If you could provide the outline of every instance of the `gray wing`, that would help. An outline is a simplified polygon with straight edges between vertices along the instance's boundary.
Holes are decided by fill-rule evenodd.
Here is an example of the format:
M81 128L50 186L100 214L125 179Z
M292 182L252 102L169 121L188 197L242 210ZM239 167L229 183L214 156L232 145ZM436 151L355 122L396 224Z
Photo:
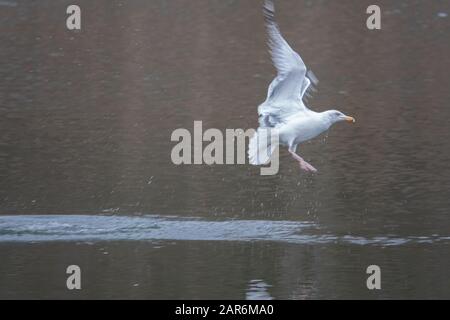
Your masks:
M309 71L300 56L289 45L281 35L279 28L274 19L274 3L270 0L266 0L263 8L266 25L269 37L268 42L273 63L277 71L277 76L269 86L266 102L260 106L259 111L260 115L269 113L273 119L278 119L271 122L275 123L295 113L307 110L302 101L303 97L307 97L313 89L313 84L317 83L316 77Z

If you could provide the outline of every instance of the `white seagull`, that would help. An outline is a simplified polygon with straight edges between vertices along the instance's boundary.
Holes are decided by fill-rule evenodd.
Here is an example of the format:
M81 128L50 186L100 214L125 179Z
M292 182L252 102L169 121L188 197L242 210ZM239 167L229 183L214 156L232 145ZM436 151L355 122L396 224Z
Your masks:
M315 112L307 108L303 101L304 97L309 95L309 91L314 90L312 85L318 82L312 72L308 69L299 55L289 45L282 36L274 19L274 3L270 0L266 0L264 4L264 14L269 38L268 42L273 63L277 71L277 75L269 86L266 100L258 107L259 127L249 144L248 156L251 164L258 165L266 164L270 159L273 152L278 144L286 146L294 159L299 162L301 169L310 172L318 172L315 168L296 153L298 144L313 138L327 130L335 123L341 121L355 122L355 119L336 110L330 110L323 112ZM271 133L276 132L277 139L276 143L267 141L267 132Z

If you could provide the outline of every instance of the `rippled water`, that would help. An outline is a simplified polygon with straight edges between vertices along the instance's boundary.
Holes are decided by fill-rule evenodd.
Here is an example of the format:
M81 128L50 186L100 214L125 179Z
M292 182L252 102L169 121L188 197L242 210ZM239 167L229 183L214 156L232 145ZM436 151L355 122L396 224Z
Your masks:
M258 220L224 219L212 221L189 217L185 218L179 217L148 216L134 217L121 216L65 215L33 215L17 216L0 216L0 241L11 242L88 241L145 240L235 241L260 241L281 242L303 244L345 244L391 246L403 245L410 243L450 243L450 236L438 236L440 235L399 237L393 235L377 236L369 238L345 235L336 235L328 233L313 222L286 221L276 220Z
M0 2L0 148L0 297L59 298L344 298L450 298L449 268L450 148L449 70L450 66L450 6L448 1L377 1L382 10L382 30L369 32L365 25L367 1L277 1L277 18L283 33L320 80L317 94L309 101L313 110L336 108L358 119L355 125L335 125L328 134L300 147L300 153L320 171L313 176L301 172L283 149L279 175L260 177L259 169L248 165L176 166L170 161L172 131L178 128L193 129L193 120L203 120L203 128L252 128L257 125L256 106L263 101L274 72L268 55L260 1L208 0L191 1L177 0L88 0L76 1L82 10L82 31L70 33L64 24L67 2L10 0ZM64 288L68 264L80 264L85 278L82 292L69 292ZM383 290L374 292L365 287L367 265L377 264L382 268Z
M256 241L260 240L275 241L302 241L300 234L302 230L312 226L309 222L279 221L241 220L206 221L198 218L187 218L152 216L136 217L86 216L75 215L71 216L45 215L34 216L28 215L26 216L0 216L0 241L30 241L93 240L97 241L114 240L197 240L212 241L216 240L233 241Z

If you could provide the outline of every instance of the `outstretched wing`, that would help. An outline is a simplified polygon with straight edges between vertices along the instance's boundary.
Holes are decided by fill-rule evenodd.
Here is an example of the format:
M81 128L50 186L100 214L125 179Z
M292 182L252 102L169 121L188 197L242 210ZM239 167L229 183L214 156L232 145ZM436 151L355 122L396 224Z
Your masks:
M282 36L280 32L279 28L274 19L274 3L270 0L266 0L263 9L269 38L268 42L273 63L277 71L277 76L269 86L266 102L259 108L260 118L262 114L270 114L273 119L283 119L295 113L307 110L302 101L303 97L308 95L313 88L313 84L317 83L316 77L309 71L298 53L293 50ZM273 120L277 122L282 120Z

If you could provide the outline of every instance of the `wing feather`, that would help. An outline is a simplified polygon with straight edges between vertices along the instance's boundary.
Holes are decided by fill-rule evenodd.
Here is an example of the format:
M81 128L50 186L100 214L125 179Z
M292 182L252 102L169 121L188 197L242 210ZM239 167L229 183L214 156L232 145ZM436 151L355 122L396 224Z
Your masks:
M314 89L313 84L317 84L317 79L312 72L308 71L306 66L299 54L294 51L283 37L274 18L274 5L272 0L266 0L263 9L269 39L268 43L272 60L277 72L277 76L269 85L267 97L266 101L259 107L260 123L270 124L270 126L274 126L282 122L287 118L296 113L308 110L302 100L305 95L308 96Z

